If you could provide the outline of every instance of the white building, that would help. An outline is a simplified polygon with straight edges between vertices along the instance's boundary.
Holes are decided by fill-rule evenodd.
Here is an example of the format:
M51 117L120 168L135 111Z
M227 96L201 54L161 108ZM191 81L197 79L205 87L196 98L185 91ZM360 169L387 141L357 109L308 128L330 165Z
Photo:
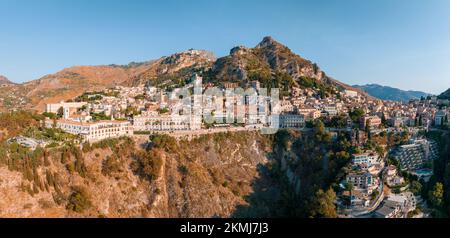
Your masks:
M136 131L179 131L196 130L201 129L201 117L197 117L193 115L147 115L143 115L139 116L135 116L133 120L133 130Z
M80 108L88 104L86 103L88 102L61 102L59 103L51 104L47 104L46 107L46 112L49 113L58 113L58 110L61 108Z
M357 91L349 90L345 90L344 92L346 96L351 97L358 97L358 93Z
M133 135L133 129L129 121L110 121L88 122L80 122L69 120L53 120L47 119L45 122L45 126L48 128L59 128L67 133L81 136L83 140L91 142L109 138L115 138L125 136L129 136Z
M336 116L338 114L338 110L336 106L334 105L327 105L325 106L324 107L324 111L330 116Z
M354 154L352 159L352 163L355 165L358 165L365 164L369 166L370 166L378 162L379 157L377 153L371 151L369 152L358 154Z

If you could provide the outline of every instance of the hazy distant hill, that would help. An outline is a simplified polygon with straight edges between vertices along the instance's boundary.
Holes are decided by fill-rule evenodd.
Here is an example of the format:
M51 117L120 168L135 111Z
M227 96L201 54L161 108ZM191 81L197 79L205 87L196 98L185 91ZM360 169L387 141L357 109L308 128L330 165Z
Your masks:
M448 90L444 92L437 97L440 99L450 99L450 89L448 89Z
M354 85L353 87L359 88L363 90L372 96L383 100L398 101L408 101L412 99L419 99L419 98L428 96L429 94L424 92L418 91L407 91L396 88L386 86L382 86L377 84L369 84L367 85Z
M0 75L0 85L10 85L15 84L10 81L4 76Z

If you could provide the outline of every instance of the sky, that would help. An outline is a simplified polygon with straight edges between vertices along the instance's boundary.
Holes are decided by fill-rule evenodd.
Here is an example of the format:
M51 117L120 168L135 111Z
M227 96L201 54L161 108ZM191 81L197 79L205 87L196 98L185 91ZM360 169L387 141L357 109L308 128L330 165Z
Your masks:
M450 1L444 0L271 0L102 0L0 0L0 74L15 82L26 82L74 65L124 64L155 59L192 48L213 51L218 57L227 55L232 47L239 45L252 47L259 43L264 36L270 35L303 57L315 62L329 75L347 84L359 84L376 83L411 90L418 90L437 94L450 88Z

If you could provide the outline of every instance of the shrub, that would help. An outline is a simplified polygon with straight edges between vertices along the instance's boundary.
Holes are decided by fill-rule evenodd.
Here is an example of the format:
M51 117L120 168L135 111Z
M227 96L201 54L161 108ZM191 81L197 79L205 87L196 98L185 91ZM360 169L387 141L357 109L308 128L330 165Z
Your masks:
M178 167L179 172L183 175L185 176L189 174L189 170L188 169L185 165L182 165Z
M157 178L161 169L162 165L162 160L158 152L154 150L149 150L151 151L140 151L138 152L133 156L135 160L131 165L132 170L137 174L142 177L150 181L152 181Z
M91 203L88 197L88 195L85 189L78 187L74 187L73 190L72 194L69 196L68 203L66 207L67 210L73 211L79 213L80 213L90 208L92 204Z
M102 166L102 174L106 176L111 176L115 173L117 173L122 172L123 166L120 160L115 156L107 156L106 160L103 161Z

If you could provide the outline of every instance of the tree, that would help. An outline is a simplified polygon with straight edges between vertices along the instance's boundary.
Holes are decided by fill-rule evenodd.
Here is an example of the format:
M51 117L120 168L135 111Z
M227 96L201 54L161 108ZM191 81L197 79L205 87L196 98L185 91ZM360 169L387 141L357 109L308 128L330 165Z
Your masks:
M134 155L135 161L132 162L131 167L134 172L140 176L150 181L152 181L157 178L161 170L162 166L162 159L158 151L154 150L149 150L151 151L140 151L138 152Z
M329 188L326 192L321 189L317 191L313 199L310 209L310 213L311 217L320 218L336 218L337 216L336 205L335 207L336 194L333 189Z
M444 191L443 184L439 182L437 182L434 186L432 190L430 190L428 196L429 196L429 200L434 207L441 207L443 204Z
M350 118L352 119L354 123L359 123L360 120L365 114L364 110L360 109L361 108L357 108L355 109L349 113Z
M367 134L369 140L370 140L372 136L371 135L371 123L369 119L366 123L366 127L365 130Z
M90 208L92 204L89 198L87 191L85 189L78 187L73 188L73 191L68 200L68 205L67 203L66 209L69 210L79 213L80 213Z
M64 109L65 108L61 107L57 110L57 116L58 118L62 118L64 115Z
M411 185L410 186L410 191L415 195L420 195L422 190L422 184L420 182L416 181L412 181Z

